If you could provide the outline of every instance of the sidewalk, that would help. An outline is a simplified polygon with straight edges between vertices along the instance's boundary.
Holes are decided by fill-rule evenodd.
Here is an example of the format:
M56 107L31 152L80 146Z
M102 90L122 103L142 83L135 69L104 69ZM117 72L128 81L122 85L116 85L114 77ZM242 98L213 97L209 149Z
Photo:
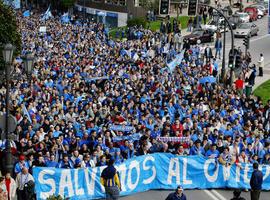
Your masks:
M264 67L263 73L263 77L257 76L256 75L255 81L255 85L253 87L253 91L259 86L265 82L269 80L270 80L270 62L268 62ZM258 76L258 71L257 74Z

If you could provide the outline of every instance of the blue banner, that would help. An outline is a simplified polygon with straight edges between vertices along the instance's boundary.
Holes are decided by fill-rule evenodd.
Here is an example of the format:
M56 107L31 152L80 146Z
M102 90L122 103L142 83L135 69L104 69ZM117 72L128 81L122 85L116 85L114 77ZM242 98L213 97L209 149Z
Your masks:
M112 138L113 142L119 142L125 140L127 140L131 142L138 141L140 140L141 136L139 133L133 133L133 134L125 136L116 136Z
M174 60L167 64L168 68L169 68L170 72L173 72L176 66L180 64L181 64L182 60L184 56L184 51L183 51L179 54L177 54Z
M21 1L19 0L3 0L3 3L6 5L13 7L15 9L20 9L21 7Z
M248 164L243 164L240 168L235 165L230 167L226 167L218 164L215 159L208 159L198 156L176 156L172 154L159 153L155 154L151 154L134 158L116 166L117 170L119 171L121 184L122 188L121 195L128 195L152 189L175 189L180 183L185 188L192 189L197 188L201 189L214 188L250 188L249 183L252 171L252 165ZM89 168L83 169L67 169L45 168L36 167L33 170L34 177L36 184L37 199L45 199L53 194L59 194L63 197L68 197L72 200L89 199L96 199L104 197L104 189L100 182L100 176L104 167ZM264 175L263 190L270 190L270 165L264 165L260 167Z
M107 17L111 17L116 18L118 17L118 14L116 13L107 12L106 15Z
M111 125L110 124L109 129L115 131L130 132L134 130L134 127L132 126L118 125Z

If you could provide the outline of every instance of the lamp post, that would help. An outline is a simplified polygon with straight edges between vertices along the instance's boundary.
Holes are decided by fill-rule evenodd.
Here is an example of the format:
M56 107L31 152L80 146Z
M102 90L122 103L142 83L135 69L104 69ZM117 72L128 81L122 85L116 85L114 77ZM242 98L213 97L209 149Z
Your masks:
M86 15L86 0L84 0L83 3L84 7L83 8L83 23L85 23Z
M233 55L234 53L234 36L233 29L228 19L221 11L214 7L206 4L198 3L201 5L209 7L216 11L217 13L223 17L229 28L231 33L231 51ZM233 73L233 69L232 67L230 72L231 78L231 86L232 84L232 77Z
M5 119L5 129L6 147L6 172L8 172L12 174L13 168L13 161L12 157L10 140L9 135L9 128L8 124L9 114L9 88L10 74L10 70L12 62L13 56L14 47L9 43L10 44L6 44L3 49L3 58L5 62L5 78L6 84L5 105L6 112Z
M3 50L3 57L5 64L5 79L6 83L5 106L6 111L5 120L5 128L6 150L5 159L6 163L5 168L6 166L6 172L8 172L12 174L13 170L13 161L11 149L11 140L9 136L9 131L10 133L9 126L9 96L10 88L9 83L10 85L11 72L12 74L11 69L13 58L13 52L15 48L12 44L5 44ZM30 82L32 80L30 80L34 58L29 52L24 58L24 63L23 63L25 71Z
M28 53L23 57L23 61L24 69L25 71L29 82L30 88L31 86L31 77L34 60L34 56L30 53Z
M225 21L224 22L224 33L223 38L224 36L223 41L223 50L222 54L223 52L222 65L221 76L221 80L224 81L225 76L226 72L225 61L225 52L226 36L226 26L227 28ZM228 17L228 9L225 8L222 10L225 17Z

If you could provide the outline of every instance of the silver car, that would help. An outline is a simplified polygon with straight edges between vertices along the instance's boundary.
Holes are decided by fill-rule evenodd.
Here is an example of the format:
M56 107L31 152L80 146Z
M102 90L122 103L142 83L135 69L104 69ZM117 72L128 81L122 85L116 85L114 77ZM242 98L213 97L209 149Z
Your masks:
M235 37L241 37L250 36L250 37L258 34L259 30L259 29L256 24L252 23L243 23L239 25L235 31L234 34Z

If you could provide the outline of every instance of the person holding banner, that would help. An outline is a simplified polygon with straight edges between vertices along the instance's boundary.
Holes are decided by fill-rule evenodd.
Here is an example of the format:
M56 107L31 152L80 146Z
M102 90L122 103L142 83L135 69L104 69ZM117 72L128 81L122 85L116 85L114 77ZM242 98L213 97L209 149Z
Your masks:
M105 188L106 196L106 200L117 200L119 196L119 194L121 190L121 186L119 178L119 176L115 167L114 166L114 160L112 157L109 161L108 166L102 171L101 178L101 183Z

